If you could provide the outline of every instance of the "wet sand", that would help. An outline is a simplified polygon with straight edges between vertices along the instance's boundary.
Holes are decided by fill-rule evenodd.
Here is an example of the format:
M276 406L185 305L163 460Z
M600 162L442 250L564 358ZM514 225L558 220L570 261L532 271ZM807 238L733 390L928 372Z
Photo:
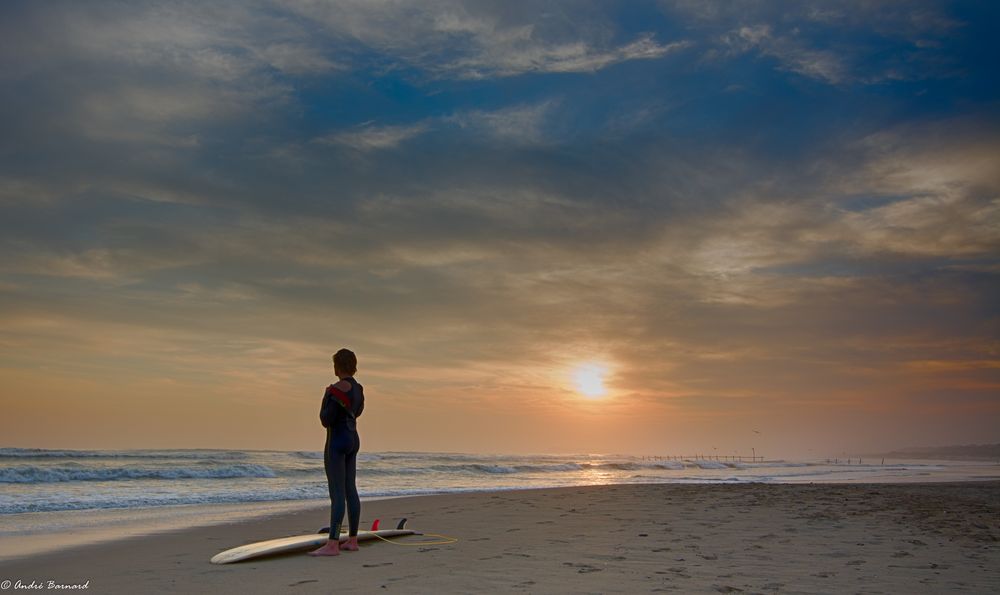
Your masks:
M401 517L410 517L410 528L457 537L459 542L448 545L412 545L432 537L407 537L398 541L409 546L377 542L334 558L312 558L302 553L223 566L209 564L211 555L244 543L311 532L326 524L326 507L226 525L194 528L68 549L0 563L0 584L88 584L89 593L328 593L348 587L352 592L461 593L508 592L549 593L631 593L673 591L684 593L883 593L1000 592L1000 481L944 484L884 484L616 485L417 497L369 502L364 505L362 529L378 516L384 529Z

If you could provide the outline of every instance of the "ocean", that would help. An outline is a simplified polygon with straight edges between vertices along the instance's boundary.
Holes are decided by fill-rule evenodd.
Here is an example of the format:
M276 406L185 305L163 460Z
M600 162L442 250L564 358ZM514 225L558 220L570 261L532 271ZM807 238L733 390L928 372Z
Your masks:
M67 450L0 448L0 560L28 556L55 549L199 526L226 524L307 509L316 510L316 528L328 524L328 497L321 452L304 451L214 450ZM990 462L924 461L839 460L767 460L754 463L693 458L655 458L617 455L491 455L408 452L366 452L359 456L358 483L363 500L441 493L629 483L801 483L962 481L1000 478L1000 463Z
M4 515L104 509L130 509L188 505L325 500L328 496L321 452L234 450L61 450L0 448L0 524ZM755 463L687 458L674 459L613 455L486 455L451 453L376 452L359 454L358 483L362 498L389 497L455 492L631 483L870 482L955 481L1000 478L1000 465L996 462L926 461L884 461L880 459L822 460L767 460Z

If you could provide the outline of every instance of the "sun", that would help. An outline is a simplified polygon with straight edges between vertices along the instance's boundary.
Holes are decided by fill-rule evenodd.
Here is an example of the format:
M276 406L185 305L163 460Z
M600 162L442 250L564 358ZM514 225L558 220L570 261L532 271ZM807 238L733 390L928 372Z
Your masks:
M577 366L573 371L572 376L577 391L582 395L591 399L597 399L603 397L607 394L607 390L604 385L604 378L608 371L606 366L594 363L586 363Z

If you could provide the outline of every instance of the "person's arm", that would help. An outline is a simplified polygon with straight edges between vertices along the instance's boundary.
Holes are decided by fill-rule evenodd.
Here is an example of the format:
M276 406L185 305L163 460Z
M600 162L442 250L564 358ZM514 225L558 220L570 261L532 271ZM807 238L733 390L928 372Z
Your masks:
M326 388L322 401L320 415L321 424L326 428L331 427L337 411L334 408L339 406L333 402L331 395L331 387Z
M359 401L357 411L355 417L360 417L364 409L365 400L364 396L363 387L360 385L358 385L358 389Z

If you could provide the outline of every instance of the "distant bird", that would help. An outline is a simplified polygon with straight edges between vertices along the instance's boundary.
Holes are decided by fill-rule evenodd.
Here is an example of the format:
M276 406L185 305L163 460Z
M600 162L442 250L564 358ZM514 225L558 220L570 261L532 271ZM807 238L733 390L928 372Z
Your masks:
M753 430L754 433L759 434L760 434L760 431L757 430Z

